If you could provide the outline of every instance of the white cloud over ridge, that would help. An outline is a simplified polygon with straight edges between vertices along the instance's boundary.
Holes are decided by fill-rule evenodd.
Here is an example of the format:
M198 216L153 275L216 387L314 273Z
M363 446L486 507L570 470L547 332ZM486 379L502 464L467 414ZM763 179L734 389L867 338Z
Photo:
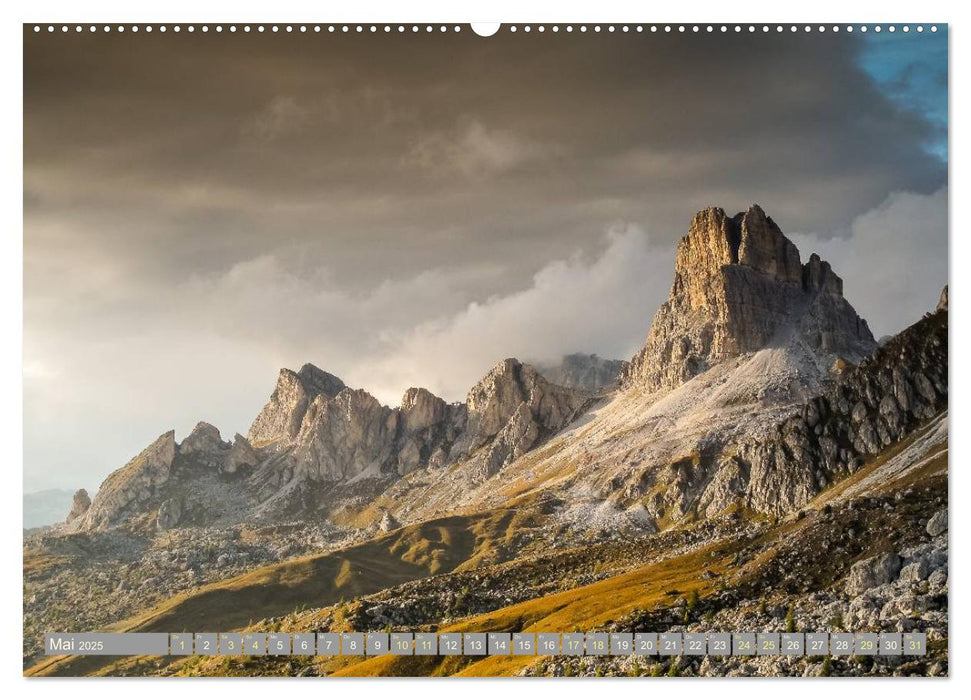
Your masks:
M653 313L670 289L673 262L670 250L650 247L646 233L637 227L613 228L607 235L607 248L594 260L584 260L579 254L550 263L535 275L530 288L492 297L484 302L472 302L459 313L436 318L394 335L387 353L367 369L373 385L384 395L398 377L423 377L426 387L455 400L497 361L508 356L534 361L553 360L570 351L595 352L606 358L629 358L645 339Z
M844 296L867 321L875 337L897 333L934 308L943 287L948 281L948 255L941 252L948 250L948 191L946 187L927 195L908 192L893 193L883 203L853 220L847 236L827 239L809 234L789 235L800 249L804 261L813 252L819 253L844 280Z
M269 255L234 265L220 276L197 277L174 289L152 289L127 300L131 307L110 315L80 343L74 329L26 331L26 358L36 370L25 376L27 461L50 468L26 473L28 490L58 485L90 487L166 429L175 428L180 440L199 419L214 423L227 436L244 431L270 393L278 368L311 362L342 377L349 385L366 389L388 404L396 406L408 386L424 386L449 400L462 400L467 390L497 361L512 356L530 360L550 360L572 351L596 352L607 358L628 358L644 340L653 314L671 283L672 250L650 246L647 234L635 226L618 226L607 232L600 253L587 257L578 252L552 261L537 272L528 287L470 302L469 284L498 273L488 267L433 269L409 278L387 280L364 293L351 294L333 283L326 267L294 272ZM132 312L141 307L152 309L142 324L131 324ZM61 352L68 335L74 338L73 353ZM114 315L123 320L124 329L109 326ZM147 357L165 357L165 362L145 363ZM57 445L44 438L57 431ZM57 447L72 444L70 455Z

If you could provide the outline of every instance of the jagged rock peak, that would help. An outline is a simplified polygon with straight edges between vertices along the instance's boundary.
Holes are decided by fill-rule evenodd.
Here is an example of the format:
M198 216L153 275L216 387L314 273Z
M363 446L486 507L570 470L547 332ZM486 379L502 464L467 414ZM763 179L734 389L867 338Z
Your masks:
M409 388L404 394L401 404L401 411L405 432L412 433L442 422L446 417L447 405L445 401L423 388Z
M185 439L179 445L179 452L184 456L209 454L221 449L228 449L229 445L223 442L219 431L216 427L206 422L199 422Z
M66 519L65 523L71 523L77 520L86 514L91 504L91 500L86 490L82 488L75 492L71 509Z
M337 377L307 363L297 373L285 368L280 370L276 386L269 400L251 426L247 436L250 443L257 446L293 439L298 435L306 412L313 400L319 396L333 398L346 388L345 384Z
M298 378L300 379L308 393L315 396L322 394L332 397L336 396L339 392L345 388L345 385L341 379L321 369L310 363L305 363L297 373Z
M259 464L259 458L249 442L246 438L238 433L236 433L228 455L221 467L223 472L230 474L236 473L242 467L254 467Z
M875 345L868 327L842 295L842 282L828 263L813 254L803 266L798 249L757 204L731 218L721 208L709 207L697 213L677 248L674 280L669 297L656 314L645 346L621 377L623 386L641 385L651 390L673 387L722 360L764 348L772 342L786 342L780 336L798 335L818 354L845 358L854 362L866 355Z
M938 311L942 310L947 311L948 309L948 285L945 285L941 293L936 309Z
M493 474L537 444L544 437L561 430L575 418L590 398L590 394L550 383L533 367L514 358L508 358L496 364L469 392L466 403L468 417L465 431L452 448L452 458L460 458L470 455L488 443L488 448L478 455L479 467L485 475Z
M151 500L156 489L167 482L171 473L176 454L175 431L171 430L163 434L123 467L110 474L103 483L84 516L75 522L82 529L102 529L114 526L131 515L143 512L143 506Z

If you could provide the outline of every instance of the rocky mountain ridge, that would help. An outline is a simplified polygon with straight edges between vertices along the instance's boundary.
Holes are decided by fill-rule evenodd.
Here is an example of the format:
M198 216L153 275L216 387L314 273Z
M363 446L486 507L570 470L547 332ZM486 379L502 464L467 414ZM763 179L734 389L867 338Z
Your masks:
M308 363L296 372L283 368L271 397L251 426L246 437L237 434L231 442L223 441L217 428L201 421L180 444L171 430L165 433L122 468L109 475L92 501L79 492L64 528L69 532L108 529L124 524L131 527L165 530L181 525L207 525L251 516L262 511L286 512L292 507L307 507L301 500L310 491L369 478L394 479L417 469L438 470L461 461L467 471L487 478L575 419L592 399L591 394L551 384L530 366L510 358L499 363L469 391L466 402L449 404L422 387L409 389L396 409L384 406L366 391L347 387L340 379Z
M864 322L840 294L841 282L816 255L802 266L798 251L757 207L730 220L715 208L699 212L682 244L671 299L658 313L644 350L635 358L620 390L593 406L581 419L544 446L485 481L473 481L457 471L429 481L420 472L385 492L393 515L399 522L415 522L457 510L470 511L499 507L513 497L533 497L565 527L596 534L652 530L735 511L770 516L797 510L827 486L854 473L864 461L947 412L947 311L901 333L879 352ZM670 359L662 351L652 369L644 364L656 348L693 347L694 333L714 346L720 333L720 350L695 363L690 353ZM672 309L686 309L682 324L669 334ZM715 255L723 244L725 256L737 255L747 264L723 262ZM691 293L703 300L691 311ZM733 295L738 298L722 307L716 305ZM792 307L771 306L789 299ZM713 266L691 262L715 259ZM702 303L709 292L715 303Z
M842 280L815 254L803 265L798 250L756 204L732 218L716 207L699 211L679 245L671 294L656 314L644 348L628 365L584 355L567 356L561 368L564 381L588 386L621 368L620 389L589 391L557 385L530 365L511 358L498 363L469 392L464 403L448 403L423 388L410 388L395 409L313 365L281 370L274 391L246 434L225 443L215 427L202 422L179 444L170 431L106 480L89 506L73 514L65 529L79 531L127 526L151 530L283 518L327 519L340 510L354 525L385 528L447 514L457 508L477 509L502 505L511 483L519 494L535 488L561 504L555 510L569 527L615 530L627 527L657 529L684 518L715 515L739 504L761 513L780 513L799 507L833 480L852 473L866 456L904 436L946 406L946 316L925 339L936 338L937 346L911 347L912 341L891 342L857 372L851 369L877 347L868 328L842 295ZM538 462L534 449L549 442L550 446Z
M730 469L720 476L721 499L733 491L752 509L777 515L799 508L829 485L856 472L867 460L910 435L921 426L948 409L948 317L946 308L928 316L899 334L860 363L840 376L831 390L807 402L793 415L780 423L770 435L740 444Z

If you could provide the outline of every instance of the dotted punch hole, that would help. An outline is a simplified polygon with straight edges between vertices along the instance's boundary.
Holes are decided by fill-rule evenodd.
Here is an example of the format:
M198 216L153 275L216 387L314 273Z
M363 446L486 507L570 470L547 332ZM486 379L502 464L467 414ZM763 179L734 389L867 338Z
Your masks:
M635 33L744 33L826 33L852 32L868 33L925 32L936 33L939 26L934 24L844 25L790 25L670 24L613 24L603 25L599 24L507 25L479 23L464 27L477 35L484 37L492 36L501 31L524 34L562 33L566 34ZM46 25L32 24L34 33L129 33L133 34L159 32L218 34L224 33L317 34L325 33L360 34L420 33L431 34L461 33L464 25L372 24L305 24L263 25L239 24L110 25Z

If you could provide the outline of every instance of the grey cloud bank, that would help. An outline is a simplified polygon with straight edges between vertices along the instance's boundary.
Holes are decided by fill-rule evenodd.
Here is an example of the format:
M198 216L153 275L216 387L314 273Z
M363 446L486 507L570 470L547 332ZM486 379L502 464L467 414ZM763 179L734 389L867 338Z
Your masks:
M922 148L933 128L886 97L857 65L860 43L847 36L722 37L550 36L318 37L25 36L25 488L92 484L171 426L184 436L197 420L209 420L227 433L244 429L268 395L278 368L312 361L393 404L410 385L423 385L454 400L498 358L515 355L538 360L577 350L626 359L643 340L653 313L668 291L675 243L695 210L712 203L734 212L758 201L797 241L804 256L818 250L846 281L846 295L879 334L897 330L931 305L947 275L946 166Z

